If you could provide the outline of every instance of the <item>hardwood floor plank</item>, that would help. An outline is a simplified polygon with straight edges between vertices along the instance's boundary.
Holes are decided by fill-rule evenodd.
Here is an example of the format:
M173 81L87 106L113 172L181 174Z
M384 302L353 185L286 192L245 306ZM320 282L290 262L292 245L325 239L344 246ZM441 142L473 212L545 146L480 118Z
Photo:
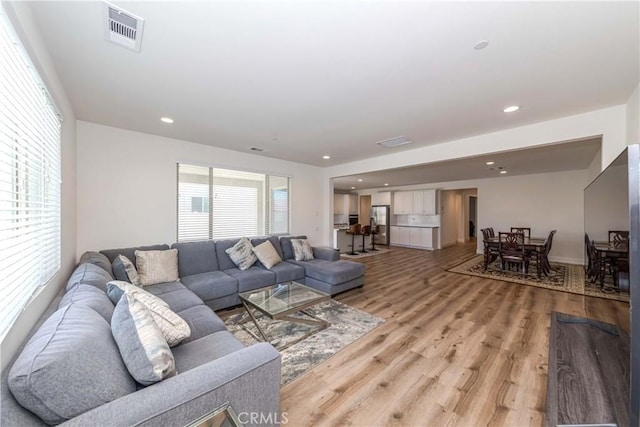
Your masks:
M449 268L474 256L477 244L473 241L437 251L427 251L392 247L391 252L356 260L366 265L365 287L336 296L337 300L387 320L384 324L283 388L281 403L290 425L301 426L355 425L360 426L448 426L488 425L495 426L544 425L546 394L550 315L553 310L615 324L625 331L629 331L629 307L627 303L570 294L522 285L446 272Z

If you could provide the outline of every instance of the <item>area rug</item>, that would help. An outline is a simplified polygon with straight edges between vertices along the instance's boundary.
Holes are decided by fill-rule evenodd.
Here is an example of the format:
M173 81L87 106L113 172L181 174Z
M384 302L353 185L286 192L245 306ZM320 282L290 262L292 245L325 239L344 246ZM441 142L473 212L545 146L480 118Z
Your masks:
M584 267L580 265L557 263L551 263L551 273L547 276L543 275L538 279L534 266L524 278L520 272L512 271L501 271L498 261L491 263L485 272L483 268L483 255L478 255L446 271L498 280L583 295L629 302L629 294L622 292L607 282L603 288L599 285L585 280Z
M370 251L366 253L359 253L355 255L350 255L346 253L344 253L340 254L341 257L347 259L355 259L367 257L381 254L390 252L391 250L389 249L381 248L374 251Z
M301 341L281 351L282 363L281 384L285 385L371 331L384 322L384 320L334 300L329 300L306 309L310 313L331 323L329 327L312 335ZM272 320L265 316L258 315L257 319L262 329L271 340L274 347L284 347L289 342L293 341L309 332L314 326L291 322ZM228 330L237 338L246 345L254 344L258 341L246 331L245 327L258 334L257 328L250 320L243 327L239 323L244 314L243 310L224 319Z

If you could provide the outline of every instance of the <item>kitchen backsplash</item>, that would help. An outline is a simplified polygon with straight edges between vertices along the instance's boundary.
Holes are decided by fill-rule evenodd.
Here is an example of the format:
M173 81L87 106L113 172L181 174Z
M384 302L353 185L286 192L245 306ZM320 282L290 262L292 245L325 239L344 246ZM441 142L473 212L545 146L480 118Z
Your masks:
M427 226L440 227L440 215L395 215L396 225L413 226Z

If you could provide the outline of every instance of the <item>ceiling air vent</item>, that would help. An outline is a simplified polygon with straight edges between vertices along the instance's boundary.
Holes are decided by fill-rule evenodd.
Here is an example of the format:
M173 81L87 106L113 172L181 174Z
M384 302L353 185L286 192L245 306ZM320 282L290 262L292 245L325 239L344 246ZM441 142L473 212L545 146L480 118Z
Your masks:
M393 138L377 142L377 144L381 145L388 148L391 148L407 144L413 142L403 136L399 136Z
M110 3L104 2L105 24L105 39L112 42L120 45L132 50L139 52L141 47L142 34L144 23L144 19L136 16Z

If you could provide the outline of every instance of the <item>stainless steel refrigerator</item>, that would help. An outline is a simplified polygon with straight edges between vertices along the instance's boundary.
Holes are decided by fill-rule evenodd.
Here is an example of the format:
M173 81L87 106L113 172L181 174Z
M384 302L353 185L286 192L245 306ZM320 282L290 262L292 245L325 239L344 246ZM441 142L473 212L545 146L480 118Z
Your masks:
M375 236L375 240L374 240L376 244L389 245L390 239L390 229L389 225L390 217L390 205L374 205L371 209L370 221L373 230L377 226L379 226L379 232Z

